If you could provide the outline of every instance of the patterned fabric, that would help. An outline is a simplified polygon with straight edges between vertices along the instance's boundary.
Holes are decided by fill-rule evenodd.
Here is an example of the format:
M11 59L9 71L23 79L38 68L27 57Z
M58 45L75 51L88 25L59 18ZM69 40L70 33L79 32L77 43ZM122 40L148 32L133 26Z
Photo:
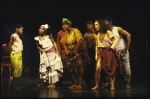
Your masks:
M113 50L109 47L105 48L97 48L97 51L98 61L100 61L101 66L104 71L111 77L114 77L116 70L117 67L121 68L120 69L119 73L120 72L122 75L122 66L119 55L116 49Z
M129 52L128 50L126 54L121 51L123 50L119 50L118 52L122 63L123 73L124 78L127 84L129 84L131 79L131 74L130 61L129 56Z
M97 37L98 45L99 43L98 47L107 47L111 46L113 42L111 41L113 40L111 40L114 35L113 34L111 31L107 30L107 33L103 34L105 33L98 33Z
M66 55L62 54L61 55L61 59L63 64L63 68L67 67L65 66L67 62L67 58Z
M68 69L68 72L82 76L83 74L83 66L82 62L83 60L82 59L84 58L80 58L83 57L83 55L81 57L81 52L79 55L80 56L73 55L75 56L68 55L67 58L67 65L66 65ZM70 51L71 52L74 50Z
M60 42L63 44L68 46L68 49L75 49L75 46L79 40L83 40L83 38L81 32L77 29L75 28L73 32L70 34L68 34L68 31L65 32Z
M40 65L39 67L40 79L43 79L44 81L48 80L49 84L53 83L57 83L55 82L59 81L59 73L55 70L58 70L62 72L63 72L63 65L60 57L57 53L56 55L56 51L50 38L48 37L50 36L46 36L45 40L41 41L40 41L38 36L34 38L35 40L39 42L39 43L42 47L44 51L45 52L39 52L40 54ZM50 68L50 70L49 70L46 68Z
M47 80L49 80L49 84L53 83L57 83L55 82L59 81L59 73L56 71L54 70L58 70L62 72L63 72L63 66L61 60L61 58L55 53L51 52L45 53L41 53L40 51L40 68L39 66L40 79ZM49 72L47 69L49 66L51 69Z
M72 22L69 20L65 18L63 18L62 23L63 24L67 24L72 25Z
M21 77L22 71L22 52L18 52L20 53L13 53L15 54L11 53L10 58L11 58L12 70L11 68L12 72L12 76L15 77Z
M87 56L89 55L85 53L87 52L81 52L79 49L78 51L79 56L78 54L78 56L74 55L67 55L67 62L66 66L68 67L68 72L74 73L81 76L83 75L83 66L85 66L85 63L88 62L89 62ZM81 40L83 40L83 38L81 32L77 29L75 28L73 32L70 34L69 35L67 31L66 31L63 36L61 40L61 44L62 43L65 45L67 45L67 49L68 49L70 53L74 53L73 52L75 48L77 43Z

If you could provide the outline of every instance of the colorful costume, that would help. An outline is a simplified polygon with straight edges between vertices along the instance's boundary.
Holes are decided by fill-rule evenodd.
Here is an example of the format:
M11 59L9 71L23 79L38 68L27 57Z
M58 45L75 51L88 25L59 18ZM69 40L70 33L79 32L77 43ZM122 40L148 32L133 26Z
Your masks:
M11 58L12 70L12 76L15 77L21 77L22 71L22 54L23 46L22 41L17 33L15 33L11 35L10 39L14 39L14 41L12 47L10 58Z
M113 32L107 31L107 33L103 34L98 33L97 38L98 42L99 42L97 46L98 46L97 51L98 61L101 61L101 65L104 71L111 77L113 77L115 73L116 69L116 67L120 67L120 73L122 73L122 67L120 59L116 49L114 49L114 51L111 49L110 48L113 42L112 39L113 36L115 36L111 33ZM119 62L119 66L117 65Z
M127 85L129 85L130 84L131 76L130 59L129 58L129 52L127 49L127 53L122 52L123 49L124 51L126 44L123 38L122 39L122 35L121 37L118 32L118 28L117 27L113 27L112 31L115 36L116 34L116 36L118 39L118 41L116 45L115 46L115 47L117 50L119 54L121 62L122 62L123 72L123 76L125 80Z
M45 36L47 37L45 39L41 41L39 40L39 36L38 36L34 38L41 46L44 51L45 52L39 52L40 54L40 65L39 67L40 79L42 79L46 82L47 79L49 82L49 84L53 83L57 83L55 82L59 81L59 72L58 74L57 70L63 72L63 68L62 70L63 66L61 60L61 59L57 53L56 55L56 51L51 40L49 36ZM49 68L50 68L50 70L46 69Z
M77 53L79 54L78 56L74 55L67 55L67 65L69 72L74 73L81 76L83 75L83 67L87 61L86 58L87 60L87 58L84 51L79 49ZM73 53L74 50L78 42L83 40L83 38L81 32L77 29L75 28L73 32L70 34L68 34L67 30L64 35L63 36L63 37L60 42L65 45L66 45L69 52L69 53ZM83 60L85 59L85 61ZM83 62L84 61L84 64Z

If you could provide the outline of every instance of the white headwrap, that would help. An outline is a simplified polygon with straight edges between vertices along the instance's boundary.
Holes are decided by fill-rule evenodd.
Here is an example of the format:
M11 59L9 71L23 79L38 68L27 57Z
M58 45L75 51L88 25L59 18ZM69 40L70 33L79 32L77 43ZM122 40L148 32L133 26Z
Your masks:
M46 28L44 29L47 30L49 28L48 24L44 24L46 25L40 25Z

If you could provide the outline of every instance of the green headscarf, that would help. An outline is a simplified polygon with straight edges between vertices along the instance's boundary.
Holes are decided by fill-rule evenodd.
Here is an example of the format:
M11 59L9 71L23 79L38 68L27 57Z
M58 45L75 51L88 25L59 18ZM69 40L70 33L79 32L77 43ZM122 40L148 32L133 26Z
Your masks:
M73 23L69 20L65 18L63 18L62 23L63 24L68 24L70 27L72 24Z

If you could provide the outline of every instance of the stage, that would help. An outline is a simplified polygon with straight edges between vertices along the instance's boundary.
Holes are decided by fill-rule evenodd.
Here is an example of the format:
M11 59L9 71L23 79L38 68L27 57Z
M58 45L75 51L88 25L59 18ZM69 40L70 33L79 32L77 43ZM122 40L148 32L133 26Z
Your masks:
M56 86L56 88L54 89L49 89L45 86L37 87L38 84L42 81L37 78L21 77L17 82L17 86L21 88L22 89L11 89L9 88L9 84L10 80L9 77L5 77L1 79L1 96L4 98L41 98L64 98L77 97L81 98L86 97L90 98L91 97L98 97L102 98L106 97L148 97L148 93L149 91L148 87L148 83L145 82L141 83L135 82L131 82L131 89L126 89L123 81L116 78L116 81L115 86L116 90L111 92L110 87L102 89L96 90L91 90L92 87L94 87L95 83L93 80L92 85L93 86L83 86L83 88L81 91L71 90L68 87L72 85L72 82L68 80L64 80L62 84L63 85ZM84 85L84 81L82 81L82 85Z

